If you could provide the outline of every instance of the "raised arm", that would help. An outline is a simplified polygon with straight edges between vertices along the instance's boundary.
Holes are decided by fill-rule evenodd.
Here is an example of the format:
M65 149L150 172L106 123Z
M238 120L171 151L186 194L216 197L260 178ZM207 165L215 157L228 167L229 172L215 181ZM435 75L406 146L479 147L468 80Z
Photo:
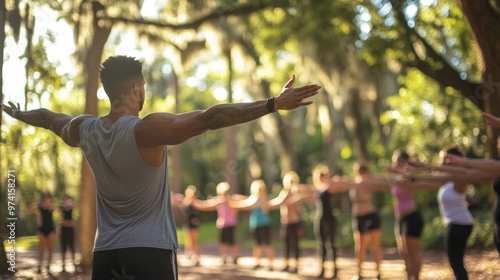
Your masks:
M2 105L2 110L12 117L32 126L44 128L50 130L62 139L67 144L70 146L75 147L79 146L80 142L79 131L79 126L84 119L92 116L88 115L84 115L74 118L71 116L61 113L56 113L43 108L27 111L20 111L19 104L15 105L13 102L8 102L9 105Z
M208 130L213 130L236 125L254 120L277 110L292 110L302 106L310 105L313 101L303 101L303 99L316 95L321 87L315 84L311 84L296 88L292 88L295 79L294 75L286 84L283 88L282 92L276 97L272 97L266 100L260 100L248 103L239 103L221 104L215 105L205 110L194 111L182 114L155 113L146 115L136 129L136 139L139 146L147 147L151 147L163 145L172 145L181 143Z

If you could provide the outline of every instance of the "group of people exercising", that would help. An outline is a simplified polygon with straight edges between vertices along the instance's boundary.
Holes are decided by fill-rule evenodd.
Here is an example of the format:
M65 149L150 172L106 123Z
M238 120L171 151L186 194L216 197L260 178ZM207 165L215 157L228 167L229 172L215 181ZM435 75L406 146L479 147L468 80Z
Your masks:
M395 233L398 250L406 266L407 279L419 279L422 263L420 252L420 241L424 227L424 219L414 199L414 192L421 190L439 190L437 198L443 223L446 227L445 245L450 265L457 279L468 279L464 263L464 257L468 238L472 232L473 217L468 208L466 193L468 187L474 182L491 183L495 177L492 173L464 172L463 168L448 163L450 158L464 156L459 146L453 144L443 148L441 155L443 164L434 166L411 159L407 151L399 150L394 152L392 165L384 175L372 174L367 163L363 162L354 165L354 178L331 176L329 168L324 165L317 166L312 173L313 185L301 184L297 172L291 171L283 176L283 188L275 198L268 198L268 191L263 180L256 180L251 184L249 196L229 194L230 187L226 181L217 185L217 196L204 200L198 199L195 186L188 186L185 196L177 194L177 201L172 205L184 208L187 221L186 251L194 256L198 266L200 251L196 240L199 211L210 211L214 210L218 211L217 226L220 230L220 245L223 263L227 262L227 248L232 248L234 264L240 255L234 238L238 211L250 210L249 223L254 235L255 244L253 254L256 260L255 268L262 268L261 258L264 252L268 260L266 269L273 270L274 251L271 245L271 238L273 231L269 212L274 209L279 209L283 231L285 267L281 270L297 274L300 254L299 240L304 231L301 221L300 206L305 203L315 203L314 233L317 241L318 255L321 260L321 268L317 278L323 278L327 275L333 279L338 277L337 252L337 213L333 198L336 194L347 192L351 201L353 222L352 223L358 272L352 279L363 279L362 265L366 260L368 248L371 252L376 265L377 279L381 279L381 263L383 259L381 244L381 219L373 200L374 192L390 191L394 199ZM329 254L332 258L333 270L330 274L326 270Z

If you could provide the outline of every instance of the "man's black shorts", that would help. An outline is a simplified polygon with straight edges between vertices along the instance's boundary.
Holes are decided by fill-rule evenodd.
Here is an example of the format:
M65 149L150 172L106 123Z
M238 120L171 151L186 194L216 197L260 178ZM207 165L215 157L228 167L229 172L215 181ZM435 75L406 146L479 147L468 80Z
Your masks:
M170 250L154 248L141 248L128 248L111 250L99 251L94 252L93 259L92 280L132 279L137 280L177 280L177 268L176 255L174 251Z

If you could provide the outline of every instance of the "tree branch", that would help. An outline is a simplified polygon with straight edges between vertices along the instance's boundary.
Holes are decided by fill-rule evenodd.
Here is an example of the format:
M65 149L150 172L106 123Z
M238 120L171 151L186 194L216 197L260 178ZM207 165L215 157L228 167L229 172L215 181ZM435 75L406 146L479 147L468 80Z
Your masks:
M402 4L400 1L390 0L397 17L405 31L404 36L412 52L416 58L415 62L410 64L420 70L421 72L435 80L443 86L449 86L461 92L462 95L474 103L480 110L484 110L484 101L480 95L480 84L463 80L457 70L452 67L449 62L440 55L415 29L410 27L402 10ZM416 42L421 43L426 57L422 58L421 52L416 50L415 45ZM442 67L437 67L431 64L430 61L438 64Z
M235 16L248 15L254 12L268 8L279 7L285 7L290 4L288 0L277 0L273 1L267 0L262 0L257 3L251 3L239 5L240 6L226 8L222 7L216 9L202 16L191 21L179 24L165 23L167 22L146 20L141 18L132 19L121 17L113 17L106 15L102 15L99 19L115 22L120 22L128 24L142 25L155 26L161 28L166 28L176 30L197 29L205 22L218 19L221 17Z

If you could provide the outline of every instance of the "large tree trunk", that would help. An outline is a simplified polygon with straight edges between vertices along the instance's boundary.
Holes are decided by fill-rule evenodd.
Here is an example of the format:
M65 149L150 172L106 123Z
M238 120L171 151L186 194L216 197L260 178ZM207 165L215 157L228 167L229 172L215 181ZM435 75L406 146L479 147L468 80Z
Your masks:
M239 189L238 182L238 168L236 152L236 127L229 127L225 129L226 149L226 159L224 171L224 175L226 182L228 182L230 186L230 190L233 194L235 192ZM230 43L226 43L228 44L226 47L225 52L227 63L228 76L227 85L228 99L228 103L233 103L233 94L232 87L233 79L232 56L231 48Z
M500 58L498 55L500 52L500 16L496 10L492 7L490 1L486 0L459 0L462 10L470 25L476 42L480 51L480 55L484 66L481 87L476 92L477 98L484 100L484 110L500 118ZM496 145L496 141L499 135L499 130L488 126L487 131L490 155L494 157L498 157L498 151Z
M96 230L96 195L95 182L90 167L84 158L82 165L82 178L80 200L81 209L80 226L80 242L82 259L81 260L81 266L88 269L92 264L92 254ZM99 79L99 71L103 50L112 28L111 24L99 23L94 10L94 22L93 26L94 30L92 42L87 54L85 66L86 80L86 100L85 113L98 116L97 103L97 94Z

